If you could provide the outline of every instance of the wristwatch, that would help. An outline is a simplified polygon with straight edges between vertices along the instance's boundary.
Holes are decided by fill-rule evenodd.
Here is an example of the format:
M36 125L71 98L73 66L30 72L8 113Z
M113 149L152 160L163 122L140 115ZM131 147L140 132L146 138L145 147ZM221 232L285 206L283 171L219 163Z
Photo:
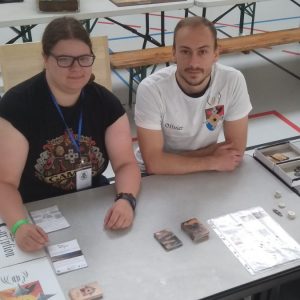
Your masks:
M125 193L121 192L116 195L115 201L118 201L119 199L123 199L128 201L131 206L133 210L134 211L135 211L136 203L136 198L130 193Z

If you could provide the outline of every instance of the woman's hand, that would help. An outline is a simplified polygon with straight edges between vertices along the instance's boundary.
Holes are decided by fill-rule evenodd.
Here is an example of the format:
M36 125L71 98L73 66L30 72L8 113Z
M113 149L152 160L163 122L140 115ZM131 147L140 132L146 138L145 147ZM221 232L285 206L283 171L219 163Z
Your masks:
M15 237L17 245L24 251L29 252L33 252L41 249L47 245L48 241L48 237L44 230L38 226L33 224L23 224L17 231Z
M128 227L132 224L134 217L134 213L132 208L130 204L127 200L122 199L118 199L109 210L106 215L104 222L104 225L106 229L110 229L115 230L120 229L124 229Z

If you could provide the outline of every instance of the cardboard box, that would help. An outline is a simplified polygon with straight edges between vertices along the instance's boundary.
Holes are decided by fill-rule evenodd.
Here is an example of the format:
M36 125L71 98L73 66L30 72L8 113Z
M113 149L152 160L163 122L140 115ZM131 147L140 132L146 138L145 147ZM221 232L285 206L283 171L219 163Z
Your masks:
M79 10L79 0L38 0L38 7L40 11L45 12L78 12Z
M274 172L281 178L290 186L294 187L295 186L299 186L300 184L300 176L295 175L297 174L294 169L299 168L300 170L300 159L296 159L298 160L295 160L283 163L277 164L274 169ZM300 175L300 171L299 170L299 175Z
M262 147L257 149L255 149L254 156L270 169L273 170L274 168L277 164L286 162L297 159L300 159L300 141L296 140L298 141L292 142L293 141L277 144L271 145L266 147Z
M300 170L299 173L294 170L300 169L300 139L295 141L291 141L259 148L254 151L254 157L258 160L268 168L291 187L296 187L300 186Z

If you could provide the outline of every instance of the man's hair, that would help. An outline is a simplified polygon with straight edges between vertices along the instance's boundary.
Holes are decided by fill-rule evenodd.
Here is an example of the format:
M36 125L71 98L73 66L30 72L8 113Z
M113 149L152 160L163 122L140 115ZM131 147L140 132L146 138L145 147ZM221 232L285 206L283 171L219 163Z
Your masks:
M90 49L92 54L92 44L89 35L82 25L79 21L72 17L61 17L55 19L48 24L43 34L42 40L42 44L43 50L44 55L49 56L52 50L59 41L63 40L72 39L76 39L81 41L87 45Z
M213 37L214 41L214 47L216 50L217 46L217 32L215 27L213 23L206 19L206 18L198 16L193 16L195 17L189 17L185 18L178 22L175 28L174 33L173 44L173 48L175 48L176 42L176 36L178 32L181 28L188 27L195 28L203 26L203 27L207 27L210 31Z

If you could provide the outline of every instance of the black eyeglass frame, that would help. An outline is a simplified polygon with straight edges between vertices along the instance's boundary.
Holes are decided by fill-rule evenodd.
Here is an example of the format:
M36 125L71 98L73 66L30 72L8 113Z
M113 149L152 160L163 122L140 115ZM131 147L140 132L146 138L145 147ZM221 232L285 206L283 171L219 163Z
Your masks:
M62 68L69 68L73 66L75 61L80 65L78 66L85 67L90 67L92 66L94 62L96 57L93 53L91 54L86 54L78 56L60 55L55 55L52 53L50 53L49 56L52 56L56 61L58 66ZM91 64L87 65L82 65L79 59L83 57L91 57L92 59ZM70 64L71 65L66 66L64 65L60 65L59 60L61 58L71 58L72 60Z

